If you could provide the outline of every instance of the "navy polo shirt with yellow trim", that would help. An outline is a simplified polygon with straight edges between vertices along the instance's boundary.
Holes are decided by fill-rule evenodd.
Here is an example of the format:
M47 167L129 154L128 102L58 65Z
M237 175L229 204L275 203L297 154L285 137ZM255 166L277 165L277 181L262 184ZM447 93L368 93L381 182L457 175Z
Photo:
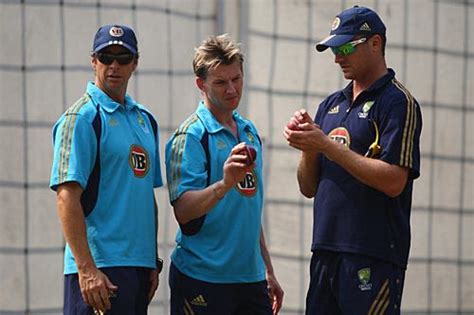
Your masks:
M362 155L366 154L370 146L375 141L378 130L380 151L376 158L391 164L409 168L409 177L405 188L399 196L392 198L362 183L336 163L328 159L324 155L320 155L320 179L314 202L314 222L312 250L321 249L354 253L370 256L391 262L405 268L407 263L410 244L410 219L413 182L420 174L420 154L419 143L422 124L421 113L418 103L402 84L396 80L394 71L390 68L388 73L378 80L368 89L362 92L352 104L352 82L345 88L331 95L320 104L314 121L321 126L322 130L334 140L344 144L354 151Z

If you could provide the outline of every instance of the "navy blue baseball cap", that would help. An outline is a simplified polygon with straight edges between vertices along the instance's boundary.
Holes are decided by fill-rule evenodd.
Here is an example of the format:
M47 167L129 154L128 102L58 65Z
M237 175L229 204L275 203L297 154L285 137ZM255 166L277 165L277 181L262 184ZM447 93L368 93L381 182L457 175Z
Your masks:
M138 53L137 40L134 31L130 27L122 25L102 25L98 30L95 36L93 44L93 52L95 53L109 46L114 45L120 45L128 49L131 53L136 54Z
M316 50L321 52L325 50L329 47L338 47L352 40L355 35L368 35L379 34L385 36L386 28L384 24L376 12L366 7L355 6L345 10L335 17L331 28L330 35L318 43L316 45Z

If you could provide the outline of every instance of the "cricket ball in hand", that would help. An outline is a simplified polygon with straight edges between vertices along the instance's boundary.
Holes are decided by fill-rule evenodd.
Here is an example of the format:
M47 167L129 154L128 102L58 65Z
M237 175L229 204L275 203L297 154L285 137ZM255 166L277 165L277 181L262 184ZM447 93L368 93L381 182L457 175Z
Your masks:
M287 127L288 129L293 130L299 130L298 124L292 119L288 122Z
M254 147L250 145L246 145L244 148L244 153L247 157L246 163L247 165L251 165L256 160L257 156L257 152L255 148Z

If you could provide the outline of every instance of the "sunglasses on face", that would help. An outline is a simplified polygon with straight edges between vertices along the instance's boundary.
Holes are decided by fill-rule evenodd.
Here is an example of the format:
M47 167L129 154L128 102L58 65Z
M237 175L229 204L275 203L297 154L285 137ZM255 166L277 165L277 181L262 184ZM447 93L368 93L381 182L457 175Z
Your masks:
M342 45L337 47L331 47L332 52L336 55L347 56L348 56L355 52L356 46L360 44L365 42L368 38L362 38L355 40Z
M130 53L120 54L97 53L96 55L99 61L103 64L107 65L111 65L115 59L120 65L127 65L131 63L134 59L135 55Z

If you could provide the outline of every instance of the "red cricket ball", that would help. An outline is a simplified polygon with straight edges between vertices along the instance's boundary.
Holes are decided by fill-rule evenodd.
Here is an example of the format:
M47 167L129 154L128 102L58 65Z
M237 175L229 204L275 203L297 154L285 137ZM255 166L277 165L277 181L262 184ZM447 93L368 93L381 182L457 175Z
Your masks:
M287 128L291 130L299 130L298 124L297 124L293 119L289 121L287 125Z
M257 156L257 152L256 149L252 146L250 145L246 145L244 149L245 154L247 157L246 165L250 165L256 160Z

